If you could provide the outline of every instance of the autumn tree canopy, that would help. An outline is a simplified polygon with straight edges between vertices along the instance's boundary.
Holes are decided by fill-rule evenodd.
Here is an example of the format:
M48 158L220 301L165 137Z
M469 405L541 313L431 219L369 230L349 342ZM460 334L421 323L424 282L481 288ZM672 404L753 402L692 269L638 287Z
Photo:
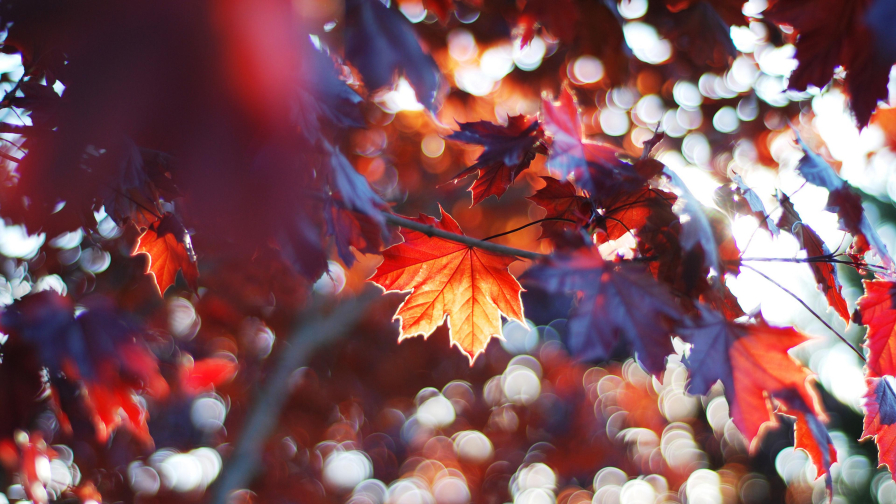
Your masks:
M886 0L254 0L0 0L0 164L0 501L423 504L581 504L819 502L896 502L896 263L896 114L889 79L896 56L896 4Z

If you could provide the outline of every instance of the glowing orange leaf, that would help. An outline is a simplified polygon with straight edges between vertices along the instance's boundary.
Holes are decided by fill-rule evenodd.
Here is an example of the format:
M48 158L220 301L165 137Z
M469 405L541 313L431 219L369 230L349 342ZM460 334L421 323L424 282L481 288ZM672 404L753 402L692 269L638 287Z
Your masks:
M492 337L502 338L501 313L508 318L523 322L524 318L520 295L522 288L507 268L516 258L492 253L408 229L402 229L403 243L390 247L383 252L384 261L370 279L388 291L412 291L394 317L400 320L400 340L418 335L429 336L447 317L451 342L467 354L471 362L484 350ZM421 214L415 221L452 233L463 234L455 220L442 209L442 220Z
M152 275L161 295L175 282L177 273L180 269L190 288L196 289L199 274L189 235L178 219L173 214L167 214L157 221L151 224L139 238L131 255L142 253L148 256L146 272Z
M865 294L857 302L860 322L868 327L865 345L869 350L867 365L867 377L878 377L888 375L896 375L896 318L896 309L894 309L894 293L896 293L896 282L876 281L864 281Z

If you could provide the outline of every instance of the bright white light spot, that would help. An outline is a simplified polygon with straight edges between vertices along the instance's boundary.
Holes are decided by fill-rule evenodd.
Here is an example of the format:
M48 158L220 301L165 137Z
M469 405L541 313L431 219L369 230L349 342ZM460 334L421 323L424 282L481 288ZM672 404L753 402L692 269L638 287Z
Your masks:
M702 124L703 118L701 108L692 109L694 110L683 108L677 108L676 115L677 121L686 129L690 130L699 128Z
M627 504L653 504L657 497L656 492L650 484L643 480L637 479L626 482L623 486L620 493L620 502Z
M749 96L740 100L737 106L737 117L743 121L751 121L757 118L759 110L758 103L755 97Z
M167 469L162 473L167 487L176 492L183 493L198 489L202 483L203 475L203 469L198 459L189 453L178 453L170 456L164 460L160 465Z
M628 110L637 102L639 95L636 89L627 87L621 87L615 88L607 95L607 104L623 110Z
M399 479L390 485L386 500L386 504L435 504L435 500L424 482L415 478Z
M550 467L543 463L534 463L521 469L518 474L517 484L520 491L524 491L530 489L542 489L552 491L556 489L557 481L556 475Z
M48 241L48 245L52 247L64 250L71 249L77 246L81 243L83 236L82 230L80 228L74 231L63 233Z
M381 107L388 112L393 113L401 111L419 111L424 109L424 106L417 100L415 92L413 88L405 78L400 77L394 89L384 94L381 99Z
M627 44L632 50L635 56L646 63L657 64L664 62L671 56L672 47L668 40L660 38L655 28L648 24L636 21L627 23L623 27L624 36Z
M514 65L512 45L508 44L502 44L490 48L483 52L480 58L480 68L487 76L496 81L501 79L513 70Z
M577 58L573 65L573 76L578 82L586 84L597 82L603 78L605 73L604 64L597 58L590 55L584 55Z
M447 38L449 54L456 60L461 62L465 62L475 58L478 53L478 47L474 37L468 30L459 28L453 30L449 33Z
M223 426L226 415L226 406L219 397L213 395L198 398L194 401L191 407L190 416L192 422L196 428L204 432L214 432L220 430Z
M617 4L617 8L621 16L626 19L636 19L642 17L646 14L648 8L648 4L647 0L622 0Z
M467 463L480 464L487 462L493 457L494 449L492 444L488 437L478 431L464 431L457 433L454 437L454 445L460 460Z
M345 282L345 273L343 267L338 263L334 261L328 261L328 272L324 273L315 283L313 287L314 291L324 295L334 295L339 293L344 288Z
M176 337L189 340L193 337L198 329L198 319L194 307L188 300L178 297L172 297L168 302L167 313L168 311L168 327L170 332Z
M365 453L358 451L337 451L331 453L324 462L323 471L323 481L327 488L339 493L347 492L354 489L356 485L369 478L372 474L372 463Z
M0 254L12 258L22 258L29 259L37 255L39 249L45 242L46 235L43 233L36 235L29 235L23 226L15 225L7 225L0 219Z
M426 18L427 13L421 1L409 1L405 2L400 2L399 6L399 10L404 14L407 19L413 23L418 23L422 21Z
M541 391L541 382L539 377L531 368L520 365L509 365L502 376L502 387L507 399L515 404L526 405L530 404L536 400Z
M40 278L33 286L33 292L40 292L50 290L52 290L63 296L67 295L67 286L60 276L52 274Z
M675 101L679 106L690 109L696 109L702 104L703 98L697 86L691 82L685 81L678 81L673 87L673 97Z
M752 53L755 49L757 40L755 35L749 27L745 26L730 26L730 36L737 50L743 53Z
M128 477L131 488L134 493L152 496L156 494L160 489L161 481L159 474L151 467L146 466L141 462L137 461L131 463L128 467Z
M427 427L434 428L438 428L445 427L453 423L456 417L456 412L451 402L440 394L426 400L418 407L416 416L419 423Z
M708 141L703 134L696 132L692 132L686 136L682 144L682 152L685 158L693 164L703 166L708 165L711 155L711 149Z
M426 135L421 142L421 151L427 156L431 158L437 158L443 154L445 147L445 141L441 137L431 132L430 134Z
M490 93L494 90L497 81L488 73L480 67L461 67L456 70L454 76L457 86L462 90L475 96L484 96Z
M787 105L790 101L785 93L786 89L786 83L784 78L779 76L771 76L763 74L759 76L754 87L757 96L764 101L769 104L776 107L782 107Z
M731 133L735 131L739 128L740 122L735 109L729 106L725 106L718 110L713 119L713 125L716 130L722 133Z
M81 268L91 273L96 274L103 272L111 265L111 254L97 247L90 247L83 250L80 256L79 263Z
M653 125L660 121L665 110L663 100L657 95L646 95L639 100L635 106L634 111L644 124Z
M795 47L789 44L779 47L775 47L771 45L764 45L757 49L755 55L760 69L765 73L769 75L786 77L790 75L797 66L797 62L795 58Z
M756 17L764 11L768 6L767 0L750 0L743 5L742 12L747 16L752 17Z
M435 482L432 487L432 492L437 504L466 504L470 502L471 496L470 492L465 481L457 477L450 476L442 478Z
M630 125L628 114L622 110L608 107L601 110L599 120L602 131L606 134L612 136L622 136L628 132Z
M532 71L539 67L546 52L547 47L543 39L536 35L531 42L525 48L520 48L519 42L515 42L513 46L513 60L517 67L525 71Z
M682 109L678 109L676 110L669 110L663 115L662 128L663 132L667 135L674 138L679 138L683 136L687 133L688 129L684 127L678 119L677 111Z
M534 349L538 342L538 331L533 325L524 325L514 320L509 320L503 327L504 341L501 342L502 347L510 353L515 354L522 354L530 352Z
M708 469L700 469L690 474L685 486L685 491L687 496L688 502L698 502L702 504L722 504L723 498L721 491L721 482L718 474Z

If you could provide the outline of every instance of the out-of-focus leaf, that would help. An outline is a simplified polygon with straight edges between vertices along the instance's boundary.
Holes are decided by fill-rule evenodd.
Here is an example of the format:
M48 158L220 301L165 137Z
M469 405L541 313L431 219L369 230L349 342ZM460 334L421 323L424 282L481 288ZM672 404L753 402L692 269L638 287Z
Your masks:
M594 246L569 254L565 254L532 267L525 273L524 280L533 282L552 293L576 292L580 297L570 316L568 325L570 350L580 358L602 360L610 357L622 338L633 349L644 368L654 375L659 375L665 368L665 358L673 352L671 340L671 325L682 317L680 309L665 287L640 268L629 264L614 264L603 260Z

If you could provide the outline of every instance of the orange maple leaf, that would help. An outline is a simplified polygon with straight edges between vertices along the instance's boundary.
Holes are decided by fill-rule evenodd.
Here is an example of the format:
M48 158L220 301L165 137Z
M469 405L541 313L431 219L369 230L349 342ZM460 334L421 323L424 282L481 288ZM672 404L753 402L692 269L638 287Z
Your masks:
M152 274L160 294L164 294L168 287L174 284L178 270L182 270L184 278L192 289L196 291L199 274L189 235L184 227L173 214L166 214L162 218L151 224L139 238L131 255L134 256L140 253L146 254L148 258L145 273Z
M384 261L370 279L388 291L412 291L399 308L394 318L400 320L400 340L422 334L426 339L447 317L451 342L467 354L472 365L478 355L483 352L492 337L503 339L500 315L525 323L520 295L522 287L507 269L517 258L492 253L412 230L401 229L404 241L383 251ZM442 220L422 214L414 221L456 234L464 235L456 221L440 207Z

